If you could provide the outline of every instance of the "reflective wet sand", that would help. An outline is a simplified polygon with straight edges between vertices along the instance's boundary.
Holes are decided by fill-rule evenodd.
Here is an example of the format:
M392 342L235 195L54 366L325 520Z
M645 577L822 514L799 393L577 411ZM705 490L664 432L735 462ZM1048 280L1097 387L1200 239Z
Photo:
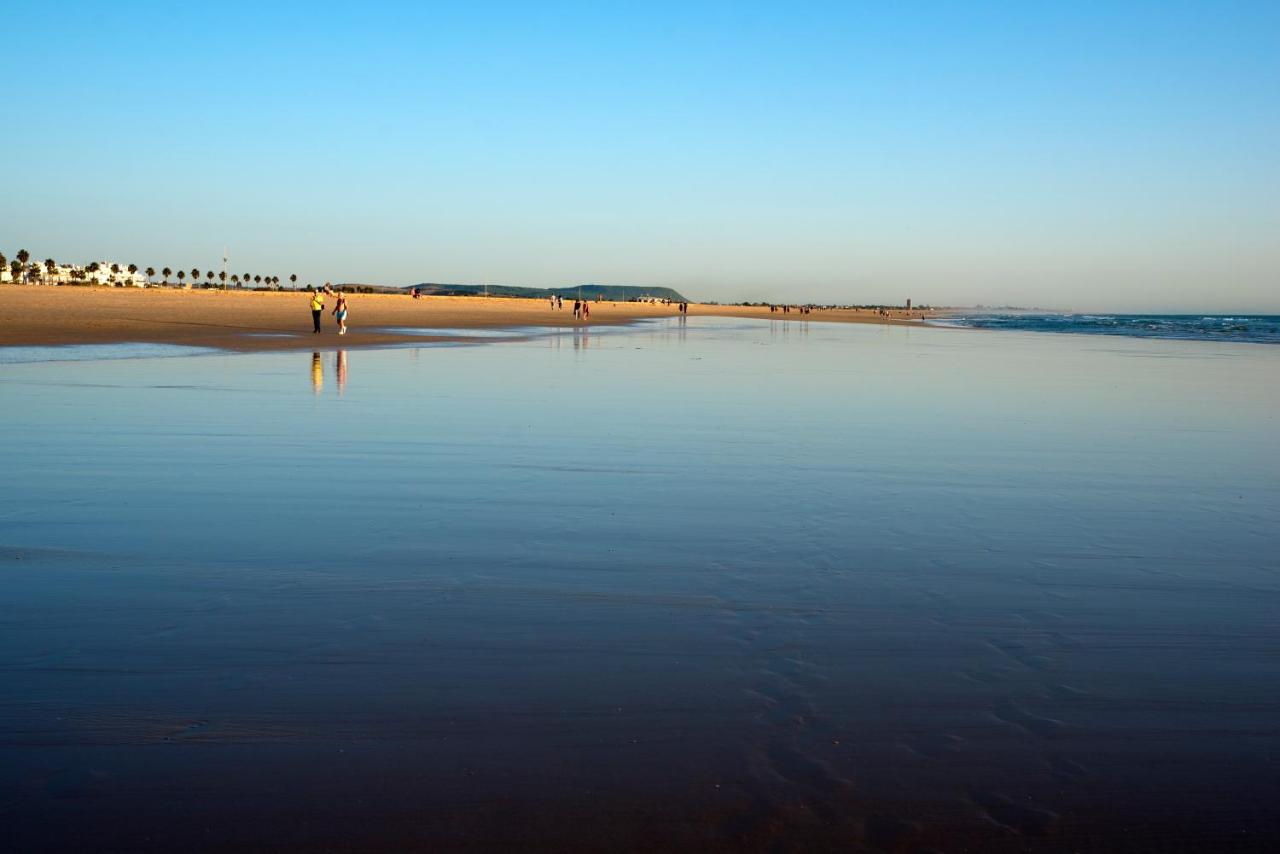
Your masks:
M480 346L196 356L0 366L5 492L0 498L0 818L18 851L78 847L155 850L300 847L846 850L1266 850L1276 846L1280 701L1276 530L1280 530L1280 405L1273 396L1280 350L1268 347L692 318Z

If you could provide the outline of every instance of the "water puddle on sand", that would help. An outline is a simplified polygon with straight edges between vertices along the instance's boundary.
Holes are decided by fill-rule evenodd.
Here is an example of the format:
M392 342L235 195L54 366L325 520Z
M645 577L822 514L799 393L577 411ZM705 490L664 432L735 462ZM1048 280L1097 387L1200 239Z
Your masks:
M0 364L17 364L47 362L112 360L207 355L222 352L214 348L139 342L122 342L106 344L87 344L44 346L14 346L0 347Z
M446 327L377 327L370 330L382 333L410 336L515 340L532 337L538 335L554 334L554 329L543 327L512 327L490 328Z

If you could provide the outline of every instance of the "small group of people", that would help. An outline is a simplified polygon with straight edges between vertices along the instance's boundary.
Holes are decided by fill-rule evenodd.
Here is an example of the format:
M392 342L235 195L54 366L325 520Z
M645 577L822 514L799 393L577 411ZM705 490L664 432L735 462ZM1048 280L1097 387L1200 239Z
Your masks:
M578 298L573 301L572 306L573 315L576 319L583 320L587 320L590 314L589 301L584 298ZM563 296L554 294L549 297L549 303L552 310L563 310Z
M807 314L811 313L811 306L793 306L785 304L781 305L770 304L770 309L771 313L779 312L788 313L795 311L801 314Z
M678 311L683 315L687 316L688 312L688 303L683 301L678 304Z
M326 282L321 290L309 285L309 295L313 324L313 333L317 334L322 332L321 319L325 305L325 297L335 295L330 282ZM346 321L348 313L348 307L344 292L338 291L336 295L336 300L332 313L338 325L338 334L343 335L347 333Z

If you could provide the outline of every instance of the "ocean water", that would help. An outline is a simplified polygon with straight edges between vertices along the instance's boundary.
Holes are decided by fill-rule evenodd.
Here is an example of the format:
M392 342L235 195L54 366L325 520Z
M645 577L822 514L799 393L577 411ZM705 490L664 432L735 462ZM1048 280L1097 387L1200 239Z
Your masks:
M693 318L454 347L216 355L0 365L0 757L0 822L11 850L422 849L1172 851L1276 849L1280 792L1280 548L1280 349L1231 343L998 334L984 331Z
M1270 315L1146 315L993 313L967 315L941 318L935 323L982 329L1054 332L1205 341L1230 341L1273 344L1280 343L1280 316Z

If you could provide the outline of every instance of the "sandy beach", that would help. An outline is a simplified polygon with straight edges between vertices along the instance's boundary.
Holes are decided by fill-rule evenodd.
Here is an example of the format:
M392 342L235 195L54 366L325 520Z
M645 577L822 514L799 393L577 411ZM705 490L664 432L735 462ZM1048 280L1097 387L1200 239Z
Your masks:
M327 298L323 334L312 335L307 292L278 292L0 285L0 346L36 346L115 343L129 341L211 347L244 351L303 349L338 339L332 312L334 297ZM450 340L448 335L432 334L432 329L584 325L574 318L569 304L554 312L544 300L473 297L425 297L415 300L406 294L349 294L349 333L340 339L344 347L371 346L417 340ZM810 315L771 313L768 307L722 306L690 303L689 316L724 316L805 322L920 324L899 311L886 318L871 310L814 310ZM623 302L592 303L589 324L614 324L678 315L676 306ZM404 329L421 328L423 335L405 334Z

